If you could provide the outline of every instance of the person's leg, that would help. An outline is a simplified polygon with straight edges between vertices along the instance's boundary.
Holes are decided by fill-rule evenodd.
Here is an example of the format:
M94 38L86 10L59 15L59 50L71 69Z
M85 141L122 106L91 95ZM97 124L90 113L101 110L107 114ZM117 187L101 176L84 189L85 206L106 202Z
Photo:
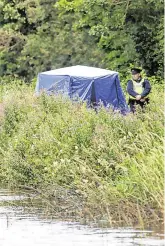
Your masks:
M143 111L145 103L145 102L138 101L137 105L138 103L142 109Z
M135 113L135 105L136 101L135 100L131 100L130 98L128 105L129 103L130 109L130 111L134 113Z
M139 103L137 103L141 106L143 113L144 111L146 106L149 102L149 99L147 97L144 102L139 101Z

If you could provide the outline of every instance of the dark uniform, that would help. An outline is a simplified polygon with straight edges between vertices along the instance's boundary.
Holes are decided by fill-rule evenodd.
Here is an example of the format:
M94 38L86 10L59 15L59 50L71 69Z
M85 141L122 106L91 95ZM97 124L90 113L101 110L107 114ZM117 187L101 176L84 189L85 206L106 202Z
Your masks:
M151 90L151 86L149 81L147 79L143 79L141 76L137 79L139 80L128 80L127 85L127 91L129 95L129 98L128 103L130 107L130 109L133 113L135 112L135 108L137 104L141 106L141 108L144 108L145 105L149 103L149 98L147 97ZM132 75L134 75L138 73L140 74L141 70L135 68L130 71L132 71ZM141 95L141 99L140 100L136 100L136 96L138 95Z

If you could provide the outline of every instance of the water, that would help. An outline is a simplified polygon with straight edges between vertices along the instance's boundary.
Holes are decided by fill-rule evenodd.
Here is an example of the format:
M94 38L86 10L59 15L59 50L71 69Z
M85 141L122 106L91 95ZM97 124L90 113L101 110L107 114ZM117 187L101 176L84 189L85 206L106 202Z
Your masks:
M131 228L121 228L117 229L109 228L96 228L78 223L69 222L56 220L52 220L47 218L45 219L40 210L33 210L33 212L28 212L21 206L13 206L12 203L13 200L20 200L26 199L24 195L20 196L11 194L6 190L1 190L0 195L0 201L4 201L8 202L8 206L0 206L0 246L46 246L134 246L160 246L165 245L164 236L161 232L155 233L149 230L135 230Z

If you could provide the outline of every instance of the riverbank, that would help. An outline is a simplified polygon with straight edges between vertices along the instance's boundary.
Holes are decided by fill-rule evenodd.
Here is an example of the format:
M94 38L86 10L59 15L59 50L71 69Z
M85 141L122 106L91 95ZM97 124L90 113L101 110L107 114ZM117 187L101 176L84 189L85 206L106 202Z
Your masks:
M89 246L104 245L109 246L124 245L128 245L132 246L136 244L138 246L142 245L145 246L151 245L160 246L164 246L164 232L163 228L144 229L142 230L128 227L113 228L106 225L104 220L100 220L100 224L91 221L91 223L85 224L80 221L72 222L72 220L65 221L60 218L49 216L40 208L42 204L38 201L35 207L30 208L31 206L30 196L28 201L26 201L26 205L23 203L27 197L27 193L20 193L18 194L9 190L0 188L0 226L1 230L0 237L0 245L3 246L28 246L30 241L31 246L45 245L54 246L52 245L71 246L75 245L78 246L83 246L81 245ZM3 200L6 201L6 206L1 204ZM24 208L28 206L28 210Z
M69 100L59 97L48 97L44 95L35 98L33 90L29 87L24 85L4 89L2 95L4 114L0 121L0 181L10 187L28 189L35 192L40 196L50 212L59 213L64 216L70 214L91 220L104 219L108 220L111 225L121 224L130 225L141 225L153 223L160 223L163 219L163 190L164 182L163 149L164 122L163 113L163 88L156 85L151 95L151 102L144 115L139 109L136 115L123 116L117 113L114 114L111 110L107 111L103 108L97 114L92 110L87 109L85 105L73 103Z

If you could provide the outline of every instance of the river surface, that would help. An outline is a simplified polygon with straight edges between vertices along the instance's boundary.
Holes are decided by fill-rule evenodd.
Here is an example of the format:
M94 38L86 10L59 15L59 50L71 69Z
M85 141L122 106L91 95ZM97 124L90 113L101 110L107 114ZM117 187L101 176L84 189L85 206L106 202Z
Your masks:
M39 209L28 212L20 205L14 205L13 201L22 201L25 197L24 195L20 196L12 193L5 189L1 189L0 192L0 246L47 246L134 246L160 246L165 245L164 236L164 232L160 230L161 231L143 230L136 230L132 228L100 228L95 226L83 225L78 222L64 221L50 219L43 215Z

